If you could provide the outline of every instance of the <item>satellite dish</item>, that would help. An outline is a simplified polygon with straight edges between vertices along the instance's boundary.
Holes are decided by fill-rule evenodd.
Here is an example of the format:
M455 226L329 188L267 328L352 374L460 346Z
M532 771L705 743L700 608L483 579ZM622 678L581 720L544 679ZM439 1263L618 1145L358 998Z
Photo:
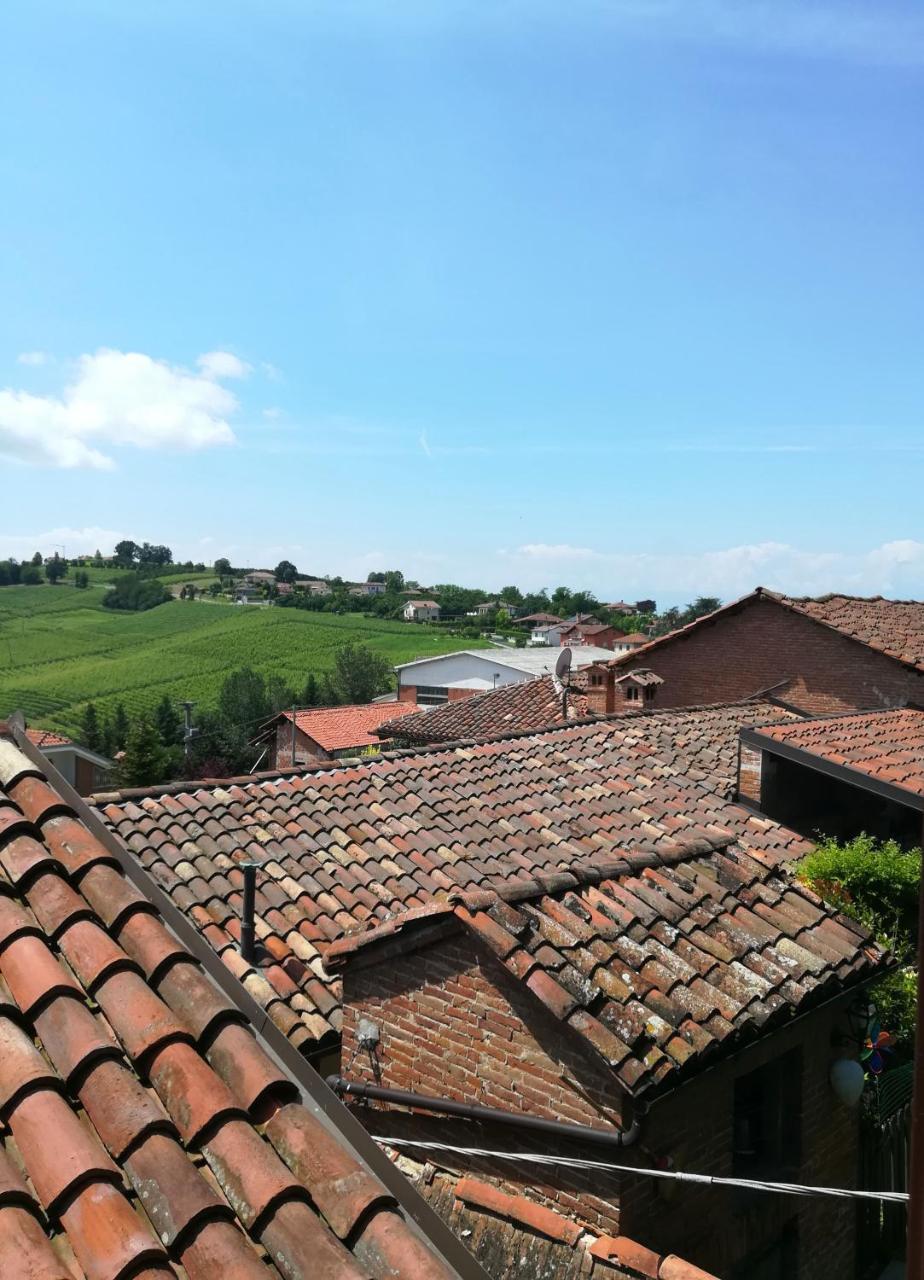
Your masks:
M555 674L561 681L570 672L573 656L572 651L570 647L564 647L561 652L555 664Z

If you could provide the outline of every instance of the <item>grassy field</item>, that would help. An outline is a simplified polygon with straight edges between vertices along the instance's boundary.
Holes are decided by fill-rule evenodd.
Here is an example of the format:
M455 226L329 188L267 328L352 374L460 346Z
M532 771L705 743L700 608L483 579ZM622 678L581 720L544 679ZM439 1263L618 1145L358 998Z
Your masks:
M102 609L103 585L76 590L71 585L0 588L0 716L22 709L29 723L76 734L85 704L93 700L101 712L110 713L121 699L130 714L152 706L167 692L175 700L190 698L202 706L213 704L224 676L237 667L249 665L265 674L276 673L299 690L310 672L318 675L331 666L335 648L349 640L365 643L395 663L465 647L466 641L415 625L350 615L339 616L284 609L182 601L171 602L144 613L123 613Z

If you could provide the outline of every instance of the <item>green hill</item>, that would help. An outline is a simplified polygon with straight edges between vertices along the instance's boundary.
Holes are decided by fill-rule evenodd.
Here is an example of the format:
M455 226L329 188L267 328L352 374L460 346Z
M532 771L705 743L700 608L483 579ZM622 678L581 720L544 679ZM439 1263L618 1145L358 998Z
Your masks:
M166 691L174 700L191 699L203 707L213 704L225 675L246 664L265 674L276 673L300 690L310 672L319 675L331 666L335 649L346 641L363 642L395 663L466 647L464 639L408 623L384 621L355 614L338 615L200 601L173 601L144 613L119 613L101 608L104 586L95 584L81 591L68 585L0 588L0 717L21 708L30 723L76 734L85 705L91 700L106 714L121 700L130 714L152 707Z

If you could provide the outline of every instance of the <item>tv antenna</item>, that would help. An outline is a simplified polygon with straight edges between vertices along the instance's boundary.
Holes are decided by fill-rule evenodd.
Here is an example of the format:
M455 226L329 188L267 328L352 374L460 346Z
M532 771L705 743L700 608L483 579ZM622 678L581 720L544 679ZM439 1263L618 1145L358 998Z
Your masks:
M561 687L561 696L562 718L568 720L568 693L570 685L570 675L573 657L571 648L566 646L562 650L555 664L555 676Z

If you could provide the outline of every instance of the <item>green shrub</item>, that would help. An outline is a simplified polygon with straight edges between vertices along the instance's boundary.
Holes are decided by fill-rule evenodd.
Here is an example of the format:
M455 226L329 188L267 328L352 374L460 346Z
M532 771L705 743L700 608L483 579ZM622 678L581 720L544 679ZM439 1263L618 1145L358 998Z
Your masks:
M909 949L916 927L921 877L921 850L905 850L894 840L879 842L863 833L845 845L828 838L799 864L799 877L824 898L863 923L885 944L902 956Z
M129 611L146 611L170 600L170 592L157 579L146 579L133 572L120 578L103 598L103 605L109 609Z

